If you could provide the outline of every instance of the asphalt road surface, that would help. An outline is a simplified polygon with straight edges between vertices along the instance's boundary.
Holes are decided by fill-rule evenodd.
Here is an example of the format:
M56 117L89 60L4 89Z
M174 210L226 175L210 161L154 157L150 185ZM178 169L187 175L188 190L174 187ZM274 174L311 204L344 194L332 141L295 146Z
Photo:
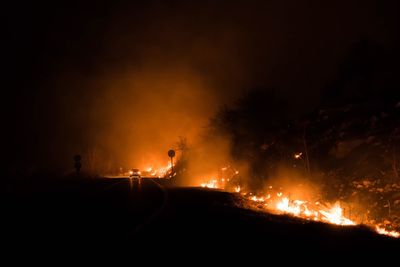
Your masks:
M165 203L165 194L164 189L151 179L131 179L123 178L109 179L105 178L92 181L85 181L75 180L32 186L27 186L21 189L3 194L3 221L5 225L3 234L10 243L18 246L25 245L29 246L74 244L82 246L97 244L107 245L132 239L136 232L153 218Z

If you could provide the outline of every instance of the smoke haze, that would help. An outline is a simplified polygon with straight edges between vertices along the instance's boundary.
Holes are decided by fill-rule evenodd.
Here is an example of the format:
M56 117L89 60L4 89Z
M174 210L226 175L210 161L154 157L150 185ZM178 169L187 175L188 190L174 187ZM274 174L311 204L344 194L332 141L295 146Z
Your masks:
M382 43L390 43L394 37L388 15L393 3L378 4L374 1L364 1L362 5L354 1L336 1L322 8L317 0L306 3L294 1L231 1L227 4L213 1L151 1L144 3L118 1L112 4L99 1L95 5L69 1L56 4L31 4L8 6L7 27L9 51L5 61L9 66L8 84L11 94L7 109L10 114L5 121L11 128L7 146L13 169L29 168L33 169L48 168L71 169L73 154L96 154L102 164L145 167L146 163L167 164L166 151L173 147L180 136L185 136L192 145L198 144L200 135L210 118L221 105L230 104L245 91L258 86L277 89L291 104L305 111L319 101L319 90L334 74L341 59L351 44L365 37L377 40ZM226 153L229 140L222 140L221 154ZM208 152L201 160L211 156Z

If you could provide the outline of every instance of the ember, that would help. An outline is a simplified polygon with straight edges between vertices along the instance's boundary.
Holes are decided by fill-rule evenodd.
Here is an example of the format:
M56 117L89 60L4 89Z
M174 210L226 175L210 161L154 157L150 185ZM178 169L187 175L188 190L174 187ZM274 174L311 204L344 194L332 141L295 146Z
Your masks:
M300 159L302 155L302 152L294 154L294 158L296 159Z

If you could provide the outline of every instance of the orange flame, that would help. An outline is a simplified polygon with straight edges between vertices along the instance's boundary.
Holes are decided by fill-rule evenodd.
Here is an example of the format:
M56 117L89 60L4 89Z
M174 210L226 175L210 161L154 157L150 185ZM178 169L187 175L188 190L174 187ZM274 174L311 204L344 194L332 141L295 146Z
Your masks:
M342 207L338 201L333 206L328 203L323 205L319 202L312 203L304 200L292 200L282 192L278 192L271 196L271 194L266 194L263 196L258 196L250 192L244 192L242 187L236 186L233 191L240 194L251 203L253 202L257 203L257 208L261 207L258 203L262 203L263 210L287 214L305 219L345 226L355 225L360 224L344 216ZM218 189L224 189L225 183L214 178L200 185L203 187ZM392 230L388 230L380 226L374 225L374 228L377 233L397 238L400 238L400 232ZM272 190L273 186L268 186L269 190ZM331 208L324 208L329 207Z

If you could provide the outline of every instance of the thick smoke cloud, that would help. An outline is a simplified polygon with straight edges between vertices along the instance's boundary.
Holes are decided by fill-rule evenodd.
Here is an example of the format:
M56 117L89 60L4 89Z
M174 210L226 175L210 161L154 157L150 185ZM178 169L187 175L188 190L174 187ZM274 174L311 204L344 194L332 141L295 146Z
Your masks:
M280 1L201 1L151 1L144 3L130 3L119 1L112 3L98 2L94 5L69 2L50 5L10 6L8 22L10 36L10 86L15 89L11 97L8 123L13 134L8 143L13 168L71 168L71 156L75 153L95 153L101 160L102 164L144 167L149 162L167 162L166 152L182 135L195 145L208 120L221 105L230 104L246 90L260 86L275 88L293 105L305 111L318 101L320 88L333 76L342 57L351 44L364 37L376 39L384 43L392 41L391 28L381 23L387 7L369 0L360 4L355 1L336 1L330 4L316 2ZM224 140L224 152L229 141Z

